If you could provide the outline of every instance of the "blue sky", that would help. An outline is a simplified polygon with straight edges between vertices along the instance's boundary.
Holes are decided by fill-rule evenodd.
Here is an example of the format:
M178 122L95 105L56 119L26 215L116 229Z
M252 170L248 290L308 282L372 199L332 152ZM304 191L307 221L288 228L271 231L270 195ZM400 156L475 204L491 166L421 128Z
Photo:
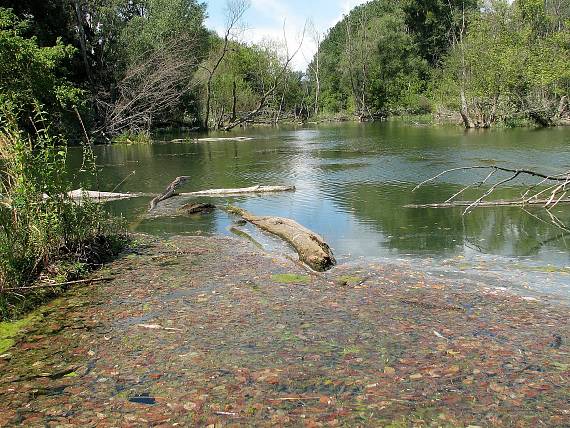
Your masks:
M244 17L243 21L244 31L240 32L239 39L245 42L260 42L264 40L283 40L283 27L285 21L285 31L288 43L291 47L296 46L305 23L311 21L319 32L324 32L338 21L355 6L367 2L365 0L250 0L251 4ZM207 26L222 34L225 25L225 13L227 0L206 0L207 8L209 17L207 22ZM293 66L299 70L304 70L316 50L316 44L310 34L306 34L303 44L302 52L294 59Z

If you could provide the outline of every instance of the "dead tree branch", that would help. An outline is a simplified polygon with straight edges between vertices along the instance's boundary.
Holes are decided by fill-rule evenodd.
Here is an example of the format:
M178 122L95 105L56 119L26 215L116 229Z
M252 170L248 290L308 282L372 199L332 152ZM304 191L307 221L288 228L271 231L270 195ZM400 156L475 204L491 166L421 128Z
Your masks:
M210 115L212 96L212 88L213 80L217 71L230 49L230 44L233 32L235 28L239 23L250 6L249 0L235 0L227 3L226 27L221 50L211 69L203 65L202 68L208 73L208 77L206 87L206 97L205 114L203 126L205 130L209 129Z
M254 110L248 113L237 120L234 121L223 128L226 132L231 130L250 120L258 114L262 110L266 103L268 98L273 95L282 80L286 75L290 65L301 49L303 44L306 29L304 27L300 41L294 52L290 55L287 43L287 39L284 34L286 54L285 60L280 68L271 85L260 97L258 101L257 106Z
M516 169L497 166L468 166L448 169L418 184L413 190L414 192L421 187L451 173L460 171L462 172L475 170L488 171L487 175L481 181L472 183L464 187L449 198L443 203L416 205L410 205L406 207L421 208L437 208L466 207L463 213L464 216L477 207L510 206L532 206L541 205L546 209L549 216L549 223L566 230L566 225L552 213L552 209L563 203L570 203L570 198L567 197L570 191L570 170L559 174L551 175L527 169ZM488 197L507 184L512 182L521 176L525 176L538 179L537 183L526 187L525 191L520 198L513 200L497 200L485 201ZM502 178L494 183L477 198L473 201L456 201L456 198L470 189L479 188L488 183L499 172L510 174L506 178Z
M116 97L103 93L98 94L96 102L101 110L106 113L101 131L113 135L128 131L137 132L150 130L153 119L175 108L191 86L191 69L196 66L196 59L192 52L196 46L198 36L189 34L184 37L171 40L159 48L150 51L128 69L123 79L119 82Z
M153 199L150 203L149 211L152 211L157 205L159 203L175 195L177 189L186 183L191 177L186 176L182 176L176 178L165 190L164 192Z

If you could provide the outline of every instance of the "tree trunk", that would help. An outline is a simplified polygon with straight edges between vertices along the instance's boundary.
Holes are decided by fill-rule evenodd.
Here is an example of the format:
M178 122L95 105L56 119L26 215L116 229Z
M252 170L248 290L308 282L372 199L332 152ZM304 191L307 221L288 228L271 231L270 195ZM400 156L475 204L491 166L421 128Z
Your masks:
M461 105L460 112L465 129L471 129L476 127L470 116L465 90L467 78L467 74L465 56L465 49L463 41L463 37L466 29L466 19L464 7L463 6L462 15L462 24L459 33L459 41L452 27L452 32L455 46L459 45L461 56L461 86L460 93ZM452 16L454 12L450 1L449 5Z
M222 105L220 114L217 121L216 125L216 129L220 129L223 125L223 121L225 112L225 106Z
M565 94L561 99L558 107L556 115L556 119L559 120L563 117L567 109L568 105L568 98Z
M278 111L276 115L274 123L275 125L279 122L283 107L284 100L285 94L283 93L281 98Z
M230 122L235 122L237 118L237 84L235 79L234 77L232 92L233 97L232 108L232 114Z
M211 103L211 90L212 92L211 85L212 85L211 81L213 77L213 72L212 72L209 77L207 85L207 95L206 99L205 116L203 124L203 128L206 130L210 129L209 128L210 105Z
M74 7L76 15L79 34L79 38L82 56L86 73L88 77L90 83L93 83L93 77L91 68L89 62L87 53L86 40L85 30L83 24L83 15L81 7L80 0L74 0Z
M462 88L460 93L461 101L461 108L460 112L463 122L464 126L466 129L470 129L475 128L474 122L472 120L469 115L468 106L466 98L464 89Z

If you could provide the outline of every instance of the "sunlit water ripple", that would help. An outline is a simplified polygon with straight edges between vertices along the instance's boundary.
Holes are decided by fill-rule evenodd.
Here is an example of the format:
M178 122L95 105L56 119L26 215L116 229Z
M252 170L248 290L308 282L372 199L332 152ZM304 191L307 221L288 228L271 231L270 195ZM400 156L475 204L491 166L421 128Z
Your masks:
M560 230L534 218L518 208L484 208L463 218L461 209L436 210L402 208L406 204L440 202L479 177L475 171L449 175L412 193L413 186L445 169L462 166L499 164L554 172L570 168L570 129L533 130L523 129L466 133L458 128L440 128L410 127L395 123L362 125L358 124L294 129L269 129L238 131L222 137L247 135L254 138L250 141L193 143L194 135L161 135L156 138L165 142L174 138L189 137L187 142L96 147L101 190L111 190L128 177L118 190L153 193L161 191L175 176L186 175L193 177L183 191L228 187L242 187L260 184L291 184L297 187L296 193L218 199L214 202L237 204L254 213L290 217L325 237L342 261L367 260L416 260L415 265L432 269L435 262L443 270L465 276L493 272L506 282L570 299L570 252L565 234ZM111 209L124 214L130 221L134 230L158 234L227 233L233 220L223 213L201 218L184 218L142 219L148 200L135 199L111 203ZM515 197L521 194L525 180L519 180L500 193L500 197ZM80 158L80 150L71 150L70 168L76 171ZM560 206L554 212L563 220L570 221L570 209ZM268 239L259 233L258 238L270 245ZM465 198L474 197L475 193L466 193Z

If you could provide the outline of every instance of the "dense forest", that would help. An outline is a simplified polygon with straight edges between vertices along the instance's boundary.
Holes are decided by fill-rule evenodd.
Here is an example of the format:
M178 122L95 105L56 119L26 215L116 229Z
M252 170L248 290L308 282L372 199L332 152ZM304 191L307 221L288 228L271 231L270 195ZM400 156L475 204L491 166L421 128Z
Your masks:
M570 88L570 2L563 0L517 0L511 4L505 1L487 1L483 4L475 0L436 0L424 1L404 0L396 2L377 0L356 8L327 34L310 67L309 77L313 91L319 90L317 109L330 113L346 111L368 119L398 114L417 114L428 113L460 122L469 128L489 127L496 124L513 125L532 122L541 126L553 125L568 117L568 96Z
M231 129L245 123L318 120L336 118L372 120L403 114L428 114L437 119L453 121L468 128L530 124L548 126L568 121L570 78L570 1L562 0L479 1L475 0L374 0L354 9L324 35L313 28L305 31L305 41L312 36L319 48L305 73L293 71L291 61L298 51L297 41L281 40L255 45L239 41L247 38L240 24L249 4L244 0L228 2L226 33L219 35L205 28L206 5L192 0L2 0L0 14L0 102L4 111L16 112L22 128L30 129L29 115L39 106L50 114L51 123L74 139L93 138L108 141L119 135L149 132L152 128L185 126L200 129Z
M228 27L224 38L207 30L204 25L206 6L193 0L106 0L100 1L70 0L8 0L1 3L9 8L0 8L0 85L3 109L17 110L23 128L30 127L27 119L38 103L51 115L52 123L69 134L73 129L76 137L82 137L84 128L97 138L110 139L120 134L147 131L158 126L187 126L208 129L222 126L230 128L251 120L254 116L271 111L271 121L279 121L281 112L295 112L303 97L301 91L302 73L294 73L289 66L292 56L283 44L251 45L240 43L235 35L248 3L233 2L228 9Z

